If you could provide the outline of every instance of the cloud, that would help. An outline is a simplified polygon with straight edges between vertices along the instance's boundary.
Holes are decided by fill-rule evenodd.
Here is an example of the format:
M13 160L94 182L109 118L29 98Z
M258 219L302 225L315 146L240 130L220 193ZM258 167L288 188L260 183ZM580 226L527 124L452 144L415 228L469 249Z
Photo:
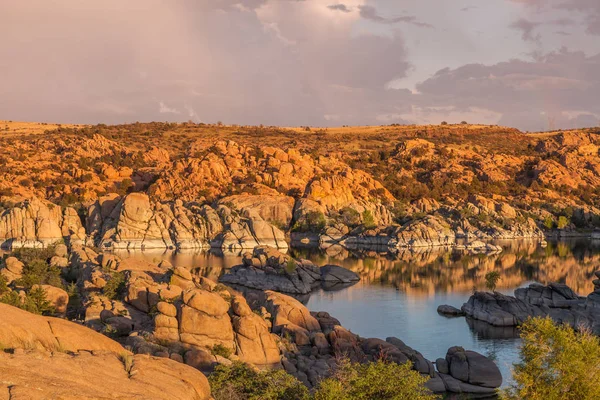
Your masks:
M341 4L333 4L326 7L332 10L343 11L341 12L348 13L352 11L344 4Z
M381 34L355 31L355 23L361 19L358 13L333 13L323 5L323 0L287 1L273 0L243 2L245 8L236 7L239 1L198 1L167 2L156 0L85 2L73 0L33 0L26 2L1 3L0 11L6 22L0 25L0 35L11 40L0 41L0 85L4 94L0 99L0 118L10 119L89 123L117 123L138 121L200 119L195 110L201 110L202 119L208 122L278 125L331 125L323 115L339 115L340 124L376 123L379 114L397 112L398 104L406 104L411 92L385 89L389 81L406 76L410 67L404 40L400 32ZM349 0L344 3L355 10L363 0Z
M401 5L391 0L218 0L166 2L162 0L107 0L100 2L29 0L25 2L0 2L0 36L11 39L0 41L0 119L93 123L116 123L159 120L193 121L275 125L357 125L404 122L470 121L511 124L524 129L545 128L551 115L560 124L593 123L600 113L597 97L600 66L595 53L564 49L548 53L547 46L536 46L536 52L519 61L530 48L509 28L511 13L506 13L500 23L489 24L484 20L473 23L471 14L460 12L464 4L445 2L442 17L428 12L439 0L408 0ZM593 3L579 0L577 10L558 6L568 0L548 0L555 5L548 9L545 2L521 2L524 8L533 10L514 26L523 38L534 41L539 33L550 34L554 42L564 41L559 32L571 34L574 47L584 35L572 22L588 21L586 11L593 15ZM493 7L480 5L477 14L497 15L509 0L498 0ZM437 29L419 29L432 23Z
M394 24L403 22L412 24L421 27L434 28L430 24L418 21L415 16L403 16L399 17L387 18L383 17L378 14L376 8L371 6L362 5L358 7L360 12L360 16L365 19L379 23L390 24Z
M171 108L166 105L163 101L160 101L159 104L159 113L164 113L181 114L181 112L174 108Z
M577 12L581 13L586 26L586 33L593 35L600 35L600 1L596 0L510 0L510 1L523 4L534 9L537 13L540 10L554 10L572 12Z
M511 28L515 29L521 32L523 41L528 41L535 42L539 43L541 39L541 35L533 33L534 29L542 24L534 22L525 19L521 18L511 24Z
M581 115L600 116L600 104L597 100L597 93L600 88L600 54L591 56L563 48L559 51L540 55L535 59L527 61L516 59L491 65L471 64L453 69L447 68L439 71L432 77L417 85L425 104L443 106L448 104L458 111L478 107L499 113L501 117L498 123L530 130L548 129L549 118L553 118L557 127L569 128L591 119L584 120L571 117L575 113Z

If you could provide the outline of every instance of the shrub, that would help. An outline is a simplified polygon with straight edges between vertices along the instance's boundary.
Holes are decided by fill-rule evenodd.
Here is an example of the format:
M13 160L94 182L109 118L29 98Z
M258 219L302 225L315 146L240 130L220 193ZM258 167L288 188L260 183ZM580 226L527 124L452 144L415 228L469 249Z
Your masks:
M21 297L18 292L14 291L4 293L0 298L0 302L22 309L35 314L42 314L46 315L55 313L55 309L52 305L46 298L46 292L41 288L39 287L32 290L22 298Z
M110 277L103 289L103 294L107 297L112 300L116 300L121 298L124 293L125 289L125 276L123 272L114 272Z
M449 124L445 121L442 121L440 125L447 125Z
M432 400L437 398L423 384L429 379L412 369L411 363L397 364L381 360L364 364L354 364L344 359L332 377L322 381L314 394L314 400L345 400L364 399L393 400Z
M54 254L54 247L50 247L46 249L20 249L14 252L14 256L24 263L22 277L17 281L17 285L22 286L26 289L30 289L33 285L40 284L47 284L62 288L63 284L61 278L61 268L54 266L50 266L47 260Z
M217 366L214 371L209 377L212 394L216 400L307 400L310 398L308 390L301 382L291 375L281 370L273 370L261 372L255 370L243 363L239 362L234 362L231 366L221 365Z
M212 347L211 351L213 355L217 355L225 358L229 358L232 353L232 349L228 348L221 344L217 344Z
M1 274L0 275L0 295L2 295L6 293L10 290L8 286L8 282L5 276Z
M515 365L513 374L514 384L502 393L503 399L518 400L524 399L539 400L591 400L600 398L600 339L587 330L577 333L569 325L555 325L550 318L535 318L527 321L521 328L521 337L523 341L520 352L521 363Z
M376 227L375 219L371 211L369 210L365 210L362 214L362 218L363 224L367 229L371 229Z
M568 218L564 216L559 216L557 224L557 228L560 229L562 229L566 227L570 222Z
M289 274L290 274L296 271L297 267L297 263L296 262L293 258L289 258L287 262L285 267L285 271Z
M543 225L546 229L551 230L554 226L554 222L551 216L546 216L544 220Z
M318 211L309 211L306 215L301 221L297 221L294 226L293 230L299 232L321 232L325 229L327 222L325 216L322 212Z

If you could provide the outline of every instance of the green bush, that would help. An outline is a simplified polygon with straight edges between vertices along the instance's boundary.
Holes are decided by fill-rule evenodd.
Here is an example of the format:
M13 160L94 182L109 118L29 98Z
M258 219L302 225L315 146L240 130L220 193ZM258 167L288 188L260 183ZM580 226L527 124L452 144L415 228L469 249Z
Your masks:
M59 267L51 266L48 261L55 254L55 246L50 246L43 249L23 248L15 250L12 255L24 263L22 277L15 283L20 286L23 286L26 290L37 284L48 284L57 287L62 288L61 270Z
M113 272L110 277L103 289L103 294L107 297L112 300L117 300L121 298L124 294L125 290L125 276L123 272Z
M366 229L371 229L376 227L375 219L371 211L369 210L365 210L362 214L362 222Z
M564 216L559 216L557 224L557 228L559 229L563 229L564 228L570 224L570 222L568 218Z
M546 217L545 218L543 224L546 229L551 230L554 226L554 222L552 217L548 216Z
M364 364L354 364L344 359L340 364L337 370L331 378L326 379L321 382L314 395L314 400L367 400L371 399L386 400L432 400L438 398L423 386L428 379L413 369L411 363L398 364L381 360Z
M2 295L6 293L10 290L8 286L8 282L4 275L0 274L0 295Z
M322 212L318 211L311 211L306 214L302 220L296 222L293 228L293 231L300 232L312 232L316 233L321 232L325 229L327 222L325 216Z
M520 352L521 363L514 365L513 378L514 384L502 393L502 398L508 400L587 400L600 399L600 339L588 331L576 332L568 325L557 325L549 318L535 318L527 321L521 328L521 337L523 341Z
M225 358L229 358L232 354L232 350L229 348L221 344L217 344L212 347L211 351L213 355L217 355Z
M42 288L38 287L38 288L33 289L28 293L22 299L18 292L14 291L6 292L0 297L0 302L16 307L35 314L41 314L46 315L55 313L55 309L52 305L46 298L46 293Z
M297 264L295 260L294 259L290 257L287 262L285 267L285 271L289 274L293 273L295 272L297 268Z
M261 372L255 370L246 364L239 362L234 362L231 366L221 365L217 366L214 371L209 377L212 394L216 400L308 400L310 397L308 389L300 382L296 378L282 370L273 370Z

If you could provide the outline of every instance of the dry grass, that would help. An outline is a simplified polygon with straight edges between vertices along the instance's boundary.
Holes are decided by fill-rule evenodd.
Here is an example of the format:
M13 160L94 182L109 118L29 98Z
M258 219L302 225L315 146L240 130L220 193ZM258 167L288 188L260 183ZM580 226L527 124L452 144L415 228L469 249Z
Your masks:
M42 134L48 131L53 131L60 127L70 128L83 127L84 125L67 124L36 122L28 122L4 120L0 120L0 136L13 136L34 134L32 135Z

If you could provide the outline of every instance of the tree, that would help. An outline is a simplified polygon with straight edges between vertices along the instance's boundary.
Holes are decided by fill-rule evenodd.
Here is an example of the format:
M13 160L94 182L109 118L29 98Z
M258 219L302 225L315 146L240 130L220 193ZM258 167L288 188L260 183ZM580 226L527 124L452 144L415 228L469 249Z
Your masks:
M600 339L587 330L576 332L568 325L557 325L549 318L535 318L527 321L521 328L521 337L523 341L520 352L521 362L515 365L513 374L514 384L502 393L503 400L585 400L600 399Z
M551 230L554 226L554 222L551 216L546 216L544 220L543 224L546 229Z
M485 278L485 280L486 288L491 291L495 291L498 282L501 278L500 273L497 271L493 271L486 273Z
M442 120L441 125L447 125L449 124L445 121L443 121Z
M314 400L357 400L361 399L396 400L432 400L437 398L423 384L429 379L412 369L412 363L398 364L381 360L364 364L352 363L343 359L333 376L321 382L314 395Z

